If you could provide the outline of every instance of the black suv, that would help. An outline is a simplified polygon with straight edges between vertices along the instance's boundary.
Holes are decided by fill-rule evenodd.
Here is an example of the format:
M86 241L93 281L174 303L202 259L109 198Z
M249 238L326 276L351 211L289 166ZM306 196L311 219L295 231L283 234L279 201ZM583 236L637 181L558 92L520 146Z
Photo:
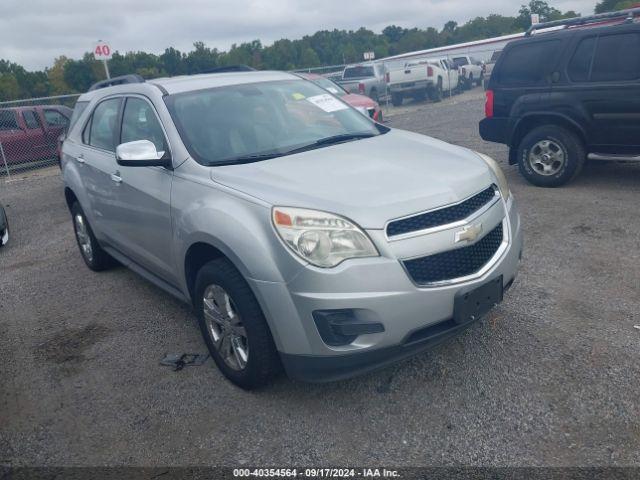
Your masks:
M633 21L640 13L638 9L560 22L552 22L533 27L523 39L508 44L496 64L487 87L485 108L486 118L480 122L480 135L484 140L506 144L510 147L509 164L518 163L521 172L527 180L538 186L553 187L563 185L579 173L586 159L640 161L640 24ZM570 28L532 35L534 29L595 23L588 28Z

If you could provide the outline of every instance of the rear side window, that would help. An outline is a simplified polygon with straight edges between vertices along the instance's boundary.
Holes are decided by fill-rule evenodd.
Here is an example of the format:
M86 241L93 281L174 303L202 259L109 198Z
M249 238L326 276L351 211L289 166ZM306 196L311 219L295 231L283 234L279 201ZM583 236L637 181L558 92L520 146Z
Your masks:
M23 117L26 125L28 129L35 129L40 127L40 125L36 115L35 112L31 111L24 111L23 113Z
M597 43L593 63L592 71L590 81L595 82L620 81L628 81L640 78L640 40L640 34L634 33L627 33L623 34L609 35L599 37Z
M49 126L60 127L65 127L68 122L67 118L59 112L55 110L50 110L46 109L48 110L44 110L44 116L46 121Z
M568 65L568 74L570 79L575 82L583 82L588 81L591 68L594 49L596 41L596 37L590 37L582 40L576 49Z
M355 78L362 78L371 77L375 76L373 66L356 66L354 67L345 68L343 76L344 79Z
M455 65L459 67L467 65L469 63L466 57L457 57L452 59Z
M19 128L16 119L15 112L10 110L0 110L0 130L14 130Z
M86 127L89 129L88 136L85 136L85 141L92 146L106 150L115 151L115 141L118 119L118 113L120 102L119 98L102 101L95 109L90 122Z
M73 110L73 112L71 118L69 122L69 128L71 128L77 121L88 105L90 103L86 101L80 101L78 102L77 102Z
M505 52L498 74L498 81L501 85L514 86L541 85L548 82L548 77L555 67L560 51L561 41L557 40L549 40L517 45Z

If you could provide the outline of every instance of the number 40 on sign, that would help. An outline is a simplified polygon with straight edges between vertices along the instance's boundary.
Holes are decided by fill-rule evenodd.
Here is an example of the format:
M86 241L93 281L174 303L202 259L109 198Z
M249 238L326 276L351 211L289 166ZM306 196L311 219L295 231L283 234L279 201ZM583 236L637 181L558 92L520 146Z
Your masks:
M109 44L105 42L98 42L94 49L94 55L97 60L107 60L112 58L112 52L111 48Z

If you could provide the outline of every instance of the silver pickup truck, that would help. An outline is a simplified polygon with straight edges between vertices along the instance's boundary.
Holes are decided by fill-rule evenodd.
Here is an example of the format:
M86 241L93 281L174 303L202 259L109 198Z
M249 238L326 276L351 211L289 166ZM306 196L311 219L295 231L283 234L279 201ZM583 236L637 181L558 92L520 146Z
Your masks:
M383 63L366 63L346 67L342 74L342 78L337 81L344 89L351 93L365 95L378 102L386 96L386 69Z

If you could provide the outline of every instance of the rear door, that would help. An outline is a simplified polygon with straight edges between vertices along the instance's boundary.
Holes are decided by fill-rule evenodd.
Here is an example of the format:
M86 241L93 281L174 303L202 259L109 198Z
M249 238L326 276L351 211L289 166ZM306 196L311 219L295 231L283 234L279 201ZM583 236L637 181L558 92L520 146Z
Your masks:
M35 161L53 157L47 143L47 140L44 129L36 109L28 109L21 112L25 126L24 133L21 138L21 147L26 153L25 161Z
M81 169L84 185L91 204L91 212L92 226L101 240L113 246L121 243L122 232L114 228L113 216L117 214L119 198L115 183L110 176L117 170L115 151L118 133L118 119L123 98L119 97L112 97L101 101L95 107L89 120L85 126L82 136L83 147L77 158L81 165Z
M591 149L603 153L623 153L640 150L640 33L636 27L612 32L582 36L575 41L567 67L566 75L568 83L553 89L575 99L577 108L586 115L587 135Z

